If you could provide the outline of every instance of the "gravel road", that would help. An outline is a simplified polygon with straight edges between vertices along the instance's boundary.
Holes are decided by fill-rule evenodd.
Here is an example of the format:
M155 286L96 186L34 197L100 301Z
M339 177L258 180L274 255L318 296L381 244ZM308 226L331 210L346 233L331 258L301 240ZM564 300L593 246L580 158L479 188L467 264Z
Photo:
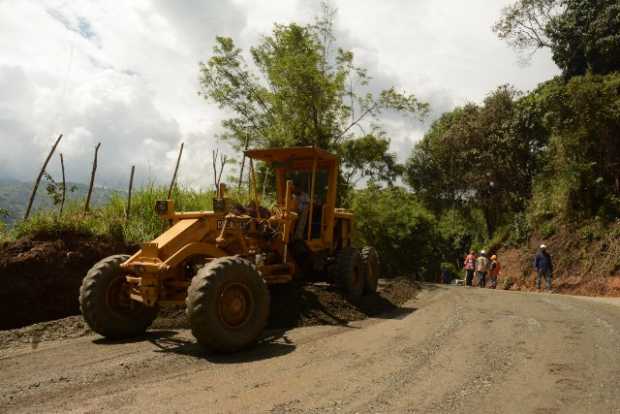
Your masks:
M154 330L142 339L129 342L110 342L94 335L40 343L36 347L20 344L0 350L0 412L81 412L313 413L620 413L620 306L617 300L599 301L556 295L498 291L429 285L413 300L394 313L341 326L304 327L282 332L271 331L256 349L230 356L202 355L187 330Z

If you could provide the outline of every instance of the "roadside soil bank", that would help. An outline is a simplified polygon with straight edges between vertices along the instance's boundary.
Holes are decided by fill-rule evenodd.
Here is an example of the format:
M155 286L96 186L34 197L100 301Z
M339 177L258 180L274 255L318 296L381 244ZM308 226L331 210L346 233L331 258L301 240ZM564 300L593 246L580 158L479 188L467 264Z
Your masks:
M533 268L533 260L539 245L543 243L547 245L554 262L553 289L559 293L587 296L597 296L620 297L620 224L610 226L604 233L590 232L588 226L577 231L566 226L559 228L553 236L545 239L535 234L524 247L499 250L498 256L503 268L503 279L510 278L513 283L512 290L535 291L536 274ZM503 286L503 280L499 281L498 286Z
M74 232L64 232L59 234L41 234L0 245L0 316L0 329L12 329L43 321L48 321L79 313L78 294L82 279L93 264L107 256L128 251L133 247L118 241Z

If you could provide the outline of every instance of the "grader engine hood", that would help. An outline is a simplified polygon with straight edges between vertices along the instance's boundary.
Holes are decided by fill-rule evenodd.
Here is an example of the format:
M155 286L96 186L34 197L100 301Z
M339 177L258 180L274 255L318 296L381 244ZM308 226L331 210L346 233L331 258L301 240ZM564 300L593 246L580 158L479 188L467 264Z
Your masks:
M167 271L180 263L186 258L193 255L206 255L210 257L220 257L227 254L215 246L214 242L218 234L218 223L223 222L224 218L222 214L217 214L213 212L205 212L196 217L180 218L168 230L152 241L143 244L142 248L121 266L126 271L137 274ZM181 213L188 216L188 213Z

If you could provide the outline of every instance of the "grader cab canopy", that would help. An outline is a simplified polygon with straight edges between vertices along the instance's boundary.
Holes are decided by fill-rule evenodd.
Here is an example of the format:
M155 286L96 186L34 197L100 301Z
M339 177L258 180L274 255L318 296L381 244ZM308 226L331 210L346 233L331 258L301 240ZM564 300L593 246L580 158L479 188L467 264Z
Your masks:
M335 155L316 147L295 147L291 148L271 149L261 149L249 150L245 152L246 156L254 160L262 161L270 165L275 172L276 184L276 201L279 206L286 206L287 182L292 181L298 181L293 185L298 193L306 193L309 198L309 210L307 214L307 230L304 235L311 250L329 249L333 251L335 217L338 216L342 219L352 220L352 214L342 209L336 209L337 183L339 160ZM344 237L349 238L347 233Z

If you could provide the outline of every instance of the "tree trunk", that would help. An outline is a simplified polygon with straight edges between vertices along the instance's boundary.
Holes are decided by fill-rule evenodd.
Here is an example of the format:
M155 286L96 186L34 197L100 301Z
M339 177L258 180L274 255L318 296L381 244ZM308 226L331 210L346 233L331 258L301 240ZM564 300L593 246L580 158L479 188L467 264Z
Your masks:
M179 167L182 154L183 153L184 143L181 143L179 154L176 163L172 179L170 185L169 190L167 195L167 199L171 199L172 193L176 180Z
M65 172L63 155L61 152L60 155L61 168L62 176L62 195L59 212L59 218L61 217L63 212L66 194L66 185Z
M98 155L98 151L102 143L98 143L95 148L95 152L94 157L90 180L89 187L85 204L84 211L85 213L89 211L90 206L90 202L93 190L96 172L97 167Z
M249 147L249 135L247 135L245 141L244 150L242 158L242 162L240 170L238 185L238 189L240 192L241 188L245 161L246 156L245 155L245 151L247 151Z
M133 164L131 168L131 169L128 193L126 212L126 222L129 221L131 210L131 204L132 192L134 177L135 170L135 166Z
M34 199L39 185L48 163L56 149L59 143L63 136L61 133L58 137L46 159L45 160L36 180L30 197L26 212L24 218L25 221L29 217Z

